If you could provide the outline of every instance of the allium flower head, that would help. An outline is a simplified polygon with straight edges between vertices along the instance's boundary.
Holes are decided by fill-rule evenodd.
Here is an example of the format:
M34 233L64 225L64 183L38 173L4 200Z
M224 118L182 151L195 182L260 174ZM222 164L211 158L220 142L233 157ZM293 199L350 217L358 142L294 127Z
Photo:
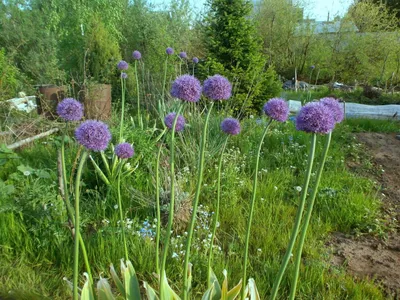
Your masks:
M338 100L332 97L327 97L320 99L320 103L321 103L325 106L332 112L335 122L338 123L342 122L344 118L344 111L341 105Z
M226 100L230 98L231 96L232 86L228 79L222 76L217 74L217 75L212 76L205 80L204 82L203 91L204 95L213 100Z
M199 60L197 57L193 57L192 61L194 61L192 62L196 64L200 61Z
M172 85L171 92L170 92L173 97L186 101L191 102L196 102L200 99L201 93L201 86L200 81L193 76L189 75L182 75L175 80Z
M226 133L231 135L235 135L239 134L241 130L240 123L237 119L233 118L225 118L221 123L221 130Z
M134 150L131 144L127 143L120 143L115 147L114 151L118 158L125 159L131 158L134 154Z
M170 112L164 119L165 125L170 129L174 128L173 127L173 125L176 115L176 113L174 112ZM185 123L185 119L182 115L178 115L177 122L176 121L175 131L178 132L182 131L184 129Z
M166 54L168 55L172 55L174 52L173 48L169 47L167 48L166 49Z
M312 65L310 67L311 70L315 69L315 67L316 66Z
M187 58L187 56L186 52L183 51L179 53L179 57L183 59Z
M127 70L129 66L127 62L123 60L121 60L117 65L118 69L121 70Z
M136 51L133 51L132 56L135 60L140 60L141 58L141 54L138 50L134 50Z
M266 103L264 105L263 109L266 115L268 116L272 119L280 122L284 122L288 119L289 111L289 107L287 103L284 99L278 98L272 98Z
M76 100L72 98L65 98L64 100L59 103L56 110L58 115L62 118L67 121L78 121L82 119L83 115L83 105L79 102Z
M128 78L128 77L127 73L123 72L121 72L121 78L124 79Z
M302 107L296 119L296 129L301 130L306 132L326 134L332 131L335 125L335 120L332 113L328 107L319 102L311 102Z
M85 147L90 150L98 151L102 151L106 149L111 139L111 134L106 124L100 121L91 120L87 120L80 125L75 131L75 136L78 142Z

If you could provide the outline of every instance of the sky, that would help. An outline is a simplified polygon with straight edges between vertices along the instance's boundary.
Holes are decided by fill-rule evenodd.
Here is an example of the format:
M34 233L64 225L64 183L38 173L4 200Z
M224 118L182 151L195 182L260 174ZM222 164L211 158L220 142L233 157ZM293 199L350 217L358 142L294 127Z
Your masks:
M309 16L310 18L314 18L319 21L323 21L327 20L328 10L332 20L335 15L343 16L352 2L354 0L297 0L302 3L306 3L305 7L304 16ZM190 0L191 5L196 9L194 10L200 12L202 9L206 0ZM167 5L169 2L169 0L149 0L150 3L157 5Z

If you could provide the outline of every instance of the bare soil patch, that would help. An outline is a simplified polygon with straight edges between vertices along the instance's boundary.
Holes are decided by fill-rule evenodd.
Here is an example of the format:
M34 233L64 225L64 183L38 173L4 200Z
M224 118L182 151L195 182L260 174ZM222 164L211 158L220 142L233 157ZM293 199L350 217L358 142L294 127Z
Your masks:
M381 283L388 295L396 299L400 299L400 229L398 221L400 217L400 140L396 139L396 134L368 133L360 133L356 135L358 140L365 145L369 155L373 158L373 162L380 171L373 175L375 180L381 184L381 190L383 206L383 218L387 220L391 223L392 231L386 239L370 236L357 237L345 235L341 233L335 233L330 243L334 250L334 254L332 260L332 265L345 267L347 271L357 277L364 278L366 277L375 279ZM348 165L352 169L357 167L352 163Z

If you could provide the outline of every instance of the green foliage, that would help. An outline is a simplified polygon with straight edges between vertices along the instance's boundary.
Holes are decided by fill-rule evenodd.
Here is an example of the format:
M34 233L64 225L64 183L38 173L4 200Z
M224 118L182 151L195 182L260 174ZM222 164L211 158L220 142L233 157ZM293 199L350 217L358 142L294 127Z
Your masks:
M5 53L5 49L0 49L0 100L7 99L11 98L15 96L18 88L20 88L19 76L19 69L12 65L10 60Z
M117 40L107 29L97 14L92 16L89 22L88 30L85 35L86 62L87 72L87 77L101 83L110 83L115 72L116 66L119 60L120 60L119 47Z
M257 36L254 25L249 17L252 9L252 5L249 1L239 0L230 1L222 0L208 1L209 11L205 19L204 40L207 50L207 61L203 69L203 76L219 73L229 78L234 86L234 95L231 108L236 116L237 115L256 113L261 109L260 105L266 101L265 97L270 96L275 96L279 93L280 89L273 66L266 67L266 62L263 58L260 52L260 40Z

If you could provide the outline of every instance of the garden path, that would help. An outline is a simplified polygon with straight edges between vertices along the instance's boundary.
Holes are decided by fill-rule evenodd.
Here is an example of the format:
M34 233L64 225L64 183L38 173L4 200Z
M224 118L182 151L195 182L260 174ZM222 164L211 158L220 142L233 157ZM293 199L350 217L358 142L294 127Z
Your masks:
M400 140L396 139L396 134L368 133L358 133L357 139L366 146L369 153L373 158L373 162L381 171L379 175L375 174L374 179L380 183L383 206L383 214L384 222L390 229L387 239L369 235L360 237L349 236L342 233L335 233L330 243L334 250L334 254L332 260L333 265L338 266L344 266L348 272L352 274L356 277L366 277L373 278L382 284L386 292L395 299L400 298L400 227L399 223L400 217Z

